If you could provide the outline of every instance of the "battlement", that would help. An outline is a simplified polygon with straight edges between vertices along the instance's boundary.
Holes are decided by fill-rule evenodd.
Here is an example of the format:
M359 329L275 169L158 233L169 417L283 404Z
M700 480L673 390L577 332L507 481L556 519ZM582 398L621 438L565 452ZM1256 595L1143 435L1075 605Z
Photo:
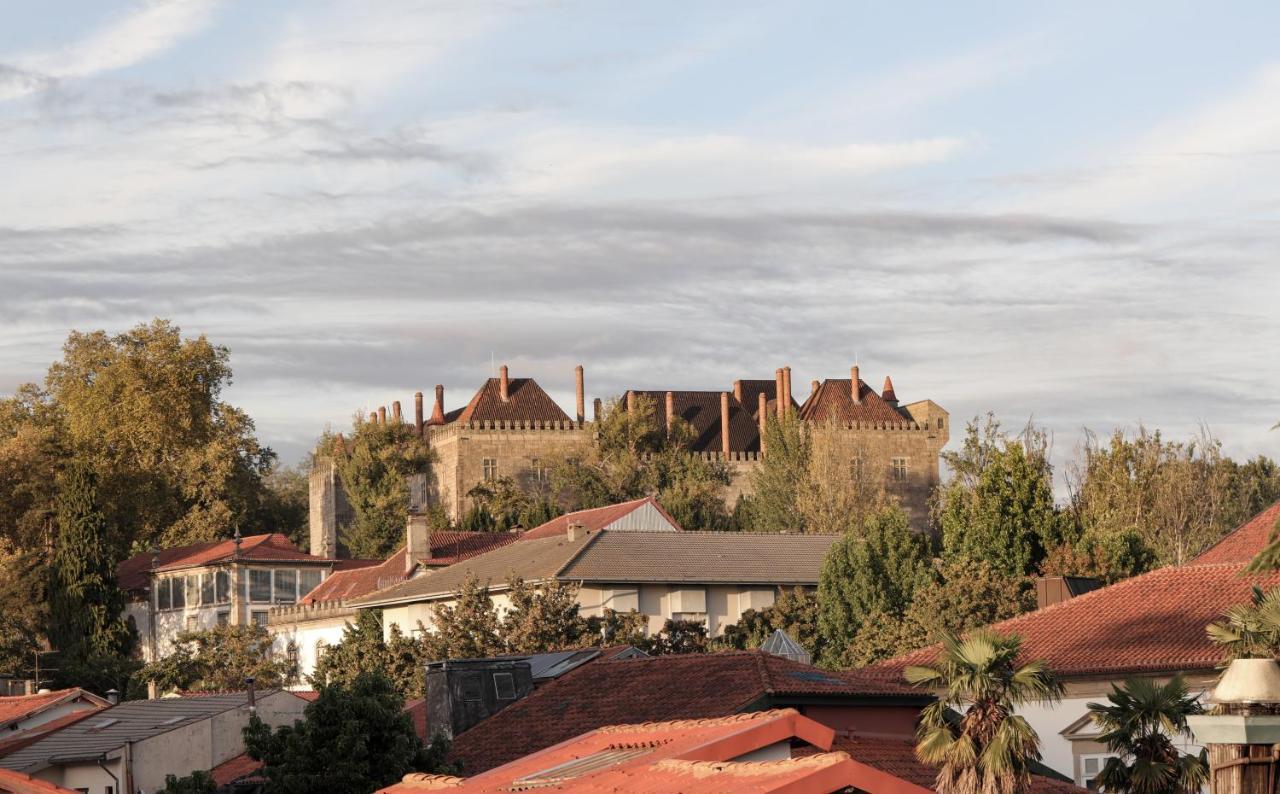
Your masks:
M341 599L308 604L295 604L272 607L268 612L268 624L274 626L307 621L347 617L355 614L357 610L354 606L347 605L345 601Z
M690 452L690 454L697 459L708 462L758 462L762 460L762 454L758 451L732 451L726 454L720 451Z
M551 421L539 420L479 420L467 422L456 422L440 426L429 426L427 430L429 441L442 441L453 438L462 433L517 432L533 432L569 435L583 434L594 429L593 423L568 420Z

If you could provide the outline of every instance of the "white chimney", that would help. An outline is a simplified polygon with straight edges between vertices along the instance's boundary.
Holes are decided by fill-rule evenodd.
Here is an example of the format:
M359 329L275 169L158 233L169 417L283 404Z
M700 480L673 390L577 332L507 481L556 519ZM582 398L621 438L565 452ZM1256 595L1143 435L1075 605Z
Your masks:
M411 574L420 560L429 560L431 555L429 518L423 513L411 512L408 517L406 529L406 548L405 575Z

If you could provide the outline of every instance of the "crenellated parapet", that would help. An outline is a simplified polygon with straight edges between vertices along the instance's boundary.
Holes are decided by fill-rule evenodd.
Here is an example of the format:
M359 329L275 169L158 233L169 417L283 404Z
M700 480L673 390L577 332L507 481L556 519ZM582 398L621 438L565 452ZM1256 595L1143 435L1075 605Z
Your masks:
M342 599L306 604L283 605L272 607L268 612L268 626L282 626L297 623L349 617L355 615L357 610L354 606L350 606Z

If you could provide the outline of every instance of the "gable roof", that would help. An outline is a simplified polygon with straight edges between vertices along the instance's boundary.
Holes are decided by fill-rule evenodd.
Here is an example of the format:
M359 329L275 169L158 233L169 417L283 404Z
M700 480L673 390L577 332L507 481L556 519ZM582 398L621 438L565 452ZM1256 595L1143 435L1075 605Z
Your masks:
M445 416L446 420L464 423L475 421L517 421L524 420L542 422L569 422L569 417L532 378L508 378L508 401L501 400L500 378L488 378L464 409Z
M851 704L861 702L909 702L924 705L932 697L906 686L857 672L830 672L757 651L744 651L594 661L571 671L455 737L449 757L464 764L464 773L478 773L602 726L628 722L697 719L726 716L815 698Z
M0 759L0 767L25 772L38 771L60 761L99 757L120 747L127 741L137 742L246 705L246 694L241 692L223 694L130 701L102 710L91 719L81 720ZM265 690L259 693L260 700L283 690Z
M1280 502L1277 502L1254 517L1224 537L1192 561L1193 564L1248 563L1267 546L1280 521Z
M722 451L720 402L723 391L672 391L673 413L692 427L693 439L688 448L696 452L718 452ZM736 399L732 392L728 392L729 402L729 447L731 452L758 452L760 448L758 425L753 413L754 407L745 406ZM643 395L652 400L655 406L657 420L661 423L665 422L666 391L629 390L628 394Z
M565 514L552 519L520 535L521 540L536 539L564 535L570 523L581 523L588 533L610 528L662 530L656 522L645 522L639 526L631 526L622 520L650 506L666 524L677 531L683 531L683 527L663 509L654 497L650 496L644 498L601 507L581 510ZM648 518L642 512L637 518ZM615 523L622 526L614 527Z
M167 571L231 561L236 558L236 548L234 539L224 539L193 544L161 550L156 556L156 571ZM249 562L293 561L303 563L332 564L334 560L311 555L298 549L284 534L270 533L242 537L238 559ZM148 589L153 556L150 552L140 552L120 563L117 568L117 585L128 592Z
M25 774L4 769L0 769L0 792L8 794L77 794L74 790L61 787L52 783L34 778Z
M384 561L364 567L333 572L299 601L304 604L326 601L355 599L369 594L405 579L405 562L406 550L403 546ZM515 542L520 536L515 533L438 531L430 534L431 557L417 562L428 567L445 567Z
M898 423L908 421L906 417L888 403L860 378L859 382L861 401L856 404L852 401L851 388L851 379L827 379L820 383L818 390L810 395L799 409L798 417L807 421L818 421L831 420L841 422L881 422Z
M840 536L730 532L682 532L606 531L559 571L559 578L580 581L613 582L715 583L788 585L817 583L824 556Z
M0 728L26 720L47 710L68 703L83 702L89 705L91 710L105 707L109 705L105 699L79 688L69 688L55 691L38 693L30 695L0 697Z

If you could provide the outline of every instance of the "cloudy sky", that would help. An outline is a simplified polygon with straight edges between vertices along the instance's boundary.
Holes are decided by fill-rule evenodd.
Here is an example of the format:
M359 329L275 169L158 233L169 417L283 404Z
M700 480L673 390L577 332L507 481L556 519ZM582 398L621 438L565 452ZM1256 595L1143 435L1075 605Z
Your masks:
M720 388L789 363L799 392L813 378L844 376L855 355L871 383L891 374L903 400L934 398L958 418L993 409L1011 425L1035 416L1069 449L1084 426L1103 432L1142 421L1183 437L1205 421L1234 455L1280 454L1280 299L1280 8L1273 4L1114 3L970 4L672 2L108 0L7 4L0 29L0 393L41 376L70 328L119 330L160 315L230 347L237 380L228 396L255 416L262 437L294 462L326 425L344 426L353 412L445 383L450 408L466 399L497 360L536 378L571 409L573 364L585 363L590 397L627 388Z

